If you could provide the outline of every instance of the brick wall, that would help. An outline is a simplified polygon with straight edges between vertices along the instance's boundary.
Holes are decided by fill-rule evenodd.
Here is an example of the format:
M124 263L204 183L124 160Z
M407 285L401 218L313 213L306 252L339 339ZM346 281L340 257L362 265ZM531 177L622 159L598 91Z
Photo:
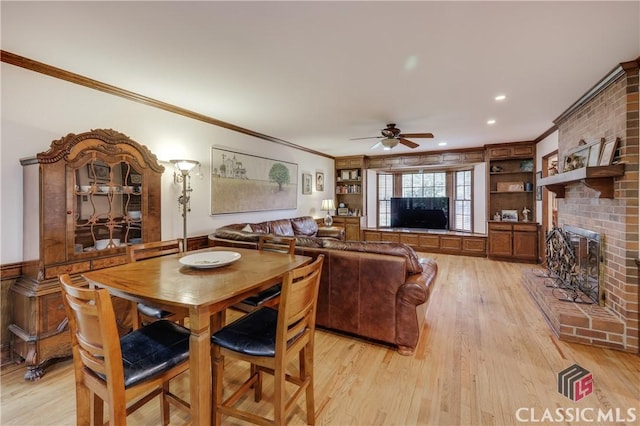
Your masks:
M589 143L603 138L607 141L619 139L619 162L625 164L625 175L614 180L615 195L613 199L599 198L599 193L580 183L567 185L564 198L558 200L558 221L560 226L571 225L597 232L604 236L605 268L604 281L606 310L613 316L620 319L624 325L622 344L624 350L639 352L639 308L640 296L636 260L639 254L638 192L639 186L638 174L639 156L639 88L638 60L621 64L624 72L604 89L587 101L556 121L559 132L559 159L563 158L570 149L577 147L580 139Z

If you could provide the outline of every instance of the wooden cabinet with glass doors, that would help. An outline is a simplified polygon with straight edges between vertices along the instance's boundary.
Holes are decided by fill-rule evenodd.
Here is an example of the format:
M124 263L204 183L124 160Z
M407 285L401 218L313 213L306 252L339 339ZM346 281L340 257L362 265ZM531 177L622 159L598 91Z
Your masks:
M13 314L9 329L12 334L12 350L25 361L28 368L24 378L33 380L41 377L47 364L54 359L69 356L71 352L65 313L59 289L58 276L66 272L77 277L83 272L126 263L126 246L133 243L160 240L160 212L161 178L164 168L146 147L113 130L93 130L82 134L70 134L51 143L50 149L33 157L22 159L24 196L23 275L11 288L10 297L13 304ZM130 302L114 298L120 330L124 333L130 328Z

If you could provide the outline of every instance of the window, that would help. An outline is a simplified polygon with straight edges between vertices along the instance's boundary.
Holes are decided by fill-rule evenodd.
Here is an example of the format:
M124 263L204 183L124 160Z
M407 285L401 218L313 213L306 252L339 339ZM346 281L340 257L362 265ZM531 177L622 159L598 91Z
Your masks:
M454 212L454 223L455 229L463 231L472 231L472 177L471 170L455 171L455 181Z
M402 197L443 197L447 196L446 191L446 172L430 172L426 173L420 173L402 174Z
M393 175L387 174L378 174L378 226L382 227L385 226L390 226L390 200L393 195Z
M400 176L391 174L378 174L378 227L390 226L390 200L394 193L401 193L401 197L449 197L452 202L451 230L472 232L472 220L473 216L472 205L472 169L452 172L453 184L453 195L449 194L447 190L447 172L404 173ZM402 185L401 191L395 190L393 186L395 176Z

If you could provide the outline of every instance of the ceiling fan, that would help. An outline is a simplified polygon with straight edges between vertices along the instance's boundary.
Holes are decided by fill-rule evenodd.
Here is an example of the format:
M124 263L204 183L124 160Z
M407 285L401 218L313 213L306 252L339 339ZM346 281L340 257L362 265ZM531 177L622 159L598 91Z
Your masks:
M435 136L431 133L401 133L401 130L396 127L395 123L389 123L385 129L381 129L382 136L358 138L349 139L351 140L374 139L372 138L383 139L370 148L375 149L382 144L384 150L390 150L400 143L410 148L415 148L420 145L405 138L432 138Z

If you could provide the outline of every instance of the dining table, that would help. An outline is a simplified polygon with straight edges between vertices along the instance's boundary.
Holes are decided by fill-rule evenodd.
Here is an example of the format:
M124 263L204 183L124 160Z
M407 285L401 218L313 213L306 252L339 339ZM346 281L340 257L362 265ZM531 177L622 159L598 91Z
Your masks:
M212 417L212 402L211 333L224 325L226 309L251 295L267 289L281 281L288 271L310 263L312 257L242 248L212 247L204 249L157 257L93 271L82 274L90 285L108 289L112 295L133 301L154 305L169 310L188 310L188 327L190 331L189 353L191 422L195 425L210 425Z

